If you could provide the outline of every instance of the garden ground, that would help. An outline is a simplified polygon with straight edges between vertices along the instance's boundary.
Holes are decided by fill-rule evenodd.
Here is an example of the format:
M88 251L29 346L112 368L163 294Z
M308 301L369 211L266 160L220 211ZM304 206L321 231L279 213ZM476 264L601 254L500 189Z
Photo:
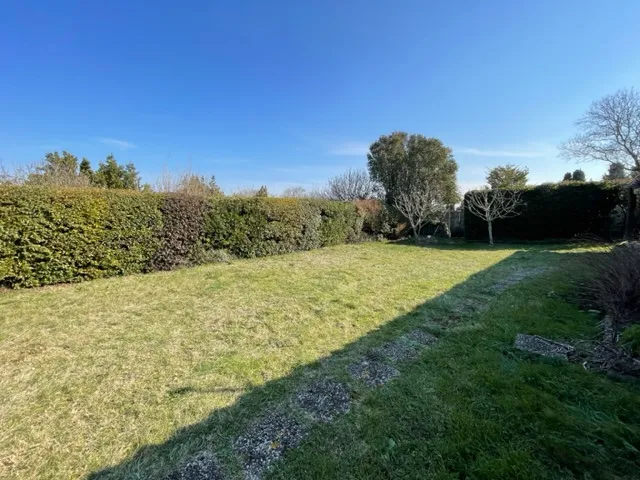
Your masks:
M570 280L581 267L582 249L573 247L460 245L420 247L399 244L367 243L160 273L94 281L81 284L0 293L0 478L160 478L175 471L174 478L196 477L198 469L229 478L244 475L277 478L636 478L640 467L640 386L617 382L573 364L542 358L512 348L516 332L539 334L581 347L598 337L598 316L577 309Z

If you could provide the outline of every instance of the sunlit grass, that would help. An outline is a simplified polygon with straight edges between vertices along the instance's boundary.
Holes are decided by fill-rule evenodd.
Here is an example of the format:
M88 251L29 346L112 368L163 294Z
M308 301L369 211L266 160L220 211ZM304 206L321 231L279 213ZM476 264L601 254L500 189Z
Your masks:
M82 284L0 293L0 424L0 478L76 478L127 458L142 446L166 440L176 429L202 420L213 411L232 404L250 388L289 375L294 368L324 357L480 272L510 256L517 248L437 249L370 243L154 274L94 281ZM199 392L195 395L181 395L185 388Z

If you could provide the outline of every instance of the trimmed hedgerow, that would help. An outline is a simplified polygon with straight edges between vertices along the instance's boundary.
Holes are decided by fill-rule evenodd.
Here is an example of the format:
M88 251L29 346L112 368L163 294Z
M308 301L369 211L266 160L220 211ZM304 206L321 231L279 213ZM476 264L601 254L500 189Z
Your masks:
M196 254L203 239L205 213L207 209L207 200L201 196L174 194L166 194L162 200L160 209L163 220L163 227L159 234L159 247L151 260L150 270L167 270L196 263Z
M55 189L36 187L1 187L0 192L0 285L9 287L32 286L76 281L144 271L158 246L158 233L162 225L162 218L158 207L160 198L133 192L90 189Z
M204 236L207 247L212 250L223 249L238 257L254 257L278 254L301 250L305 250L352 241L359 237L362 225L362 221L353 204L320 200L250 197L252 198L234 197L211 200L210 208L206 215Z
M254 257L304 250L353 241L360 237L363 222L354 204L320 200L264 198L206 198L181 195L93 189L57 189L42 187L0 187L0 287L29 287L180 267L200 263L220 256L215 253L224 250L238 257Z
M586 234L593 235L606 239L621 236L622 232L613 230L611 215L616 207L622 208L626 205L625 186L619 183L603 182L577 182L573 183L545 184L539 186L527 188L522 191L522 213L518 216L493 222L494 235L500 239L536 240L551 239L567 239ZM464 210L465 238L469 240L487 240L487 223L466 209Z

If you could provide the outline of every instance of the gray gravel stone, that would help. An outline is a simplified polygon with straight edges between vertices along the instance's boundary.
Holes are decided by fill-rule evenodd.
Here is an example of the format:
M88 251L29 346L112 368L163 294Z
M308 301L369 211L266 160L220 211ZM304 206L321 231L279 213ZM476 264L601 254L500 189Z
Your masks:
M217 461L215 457L211 452L203 451L194 457L181 467L165 478L168 480L221 480L224 478L221 472Z
M337 415L345 413L349 411L351 403L350 392L346 385L332 380L320 380L309 385L297 393L294 399L294 404L303 410L315 420L322 422L330 422Z
M307 433L307 428L293 416L282 412L273 412L272 414L266 415L252 426L248 431L236 439L233 446L242 459L244 472L247 479L254 480L261 478L269 466L281 458L287 450L297 447Z
M437 337L429 333L422 330L416 329L404 335L405 338L410 341L423 346L429 346L434 344L438 341Z
M382 359L395 362L410 360L416 358L424 348L438 342L438 338L424 331L416 329L390 342L385 343L378 347L372 349L369 356L373 359Z
M572 346L535 335L517 334L515 339L514 346L520 350L529 352L548 357L568 360L570 356L574 354L575 350Z
M399 375L399 372L396 368L377 360L365 358L357 362L352 363L347 368L350 375L355 378L362 381L369 386L373 387L383 385L393 378Z

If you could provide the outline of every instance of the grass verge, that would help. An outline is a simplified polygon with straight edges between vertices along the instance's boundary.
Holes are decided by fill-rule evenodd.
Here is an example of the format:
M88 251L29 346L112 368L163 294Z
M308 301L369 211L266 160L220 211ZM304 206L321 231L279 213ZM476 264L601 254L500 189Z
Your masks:
M0 419L4 426L0 439L0 475L12 478L75 478L91 474L92 478L154 478L168 472L203 448L215 448L230 475L240 471L230 445L256 417L294 392L305 379L320 375L344 376L344 368L370 348L418 326L438 335L442 340L416 360L401 367L401 376L380 389L354 389L355 407L334 422L318 428L269 473L276 478L422 478L429 474L443 478L561 478L587 472L595 478L618 478L637 466L639 394L636 386L619 384L572 366L532 358L510 347L516 332L536 333L560 339L588 339L595 334L596 320L562 299L568 279L561 271L496 292L489 287L500 283L514 268L569 265L579 253L540 247L487 249L480 245L430 248L372 243L154 274L27 291L3 292L0 296L0 364Z

